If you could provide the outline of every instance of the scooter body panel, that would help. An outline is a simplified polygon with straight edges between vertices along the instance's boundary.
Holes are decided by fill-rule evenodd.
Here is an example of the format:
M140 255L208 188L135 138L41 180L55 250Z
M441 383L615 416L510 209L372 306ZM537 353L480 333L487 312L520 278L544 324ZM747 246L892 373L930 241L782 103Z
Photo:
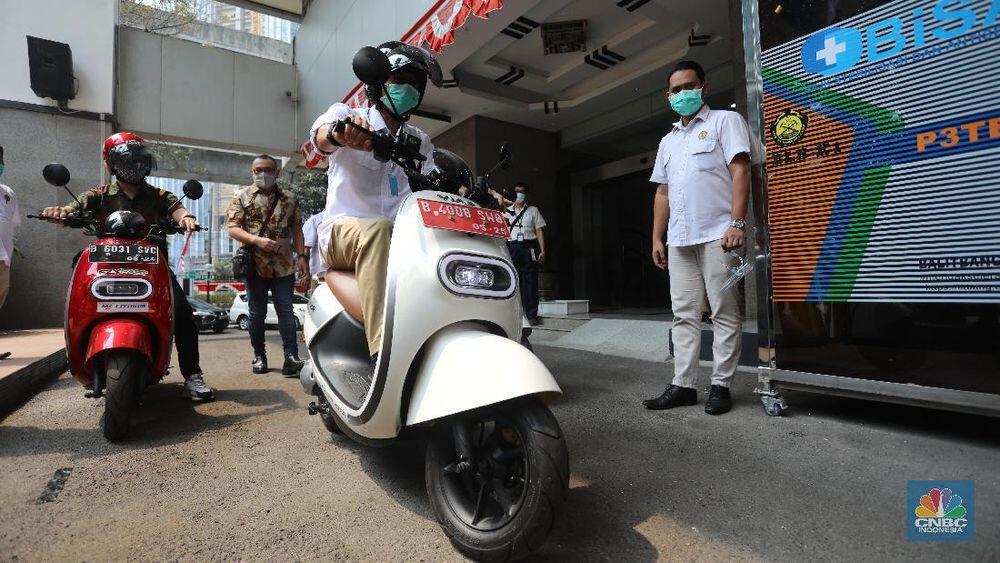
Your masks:
M161 251L156 264L134 264L90 262L90 248L99 245L131 245L154 246L150 241L110 237L97 239L85 248L77 262L68 290L65 317L65 340L71 375L84 386L92 385L91 358L109 347L138 347L146 351L149 362L148 373L151 383L164 378L169 363L173 332L172 289L165 257ZM99 298L94 292L94 284L106 280L140 280L144 286L148 283L148 295L116 298ZM139 336L143 331L147 336Z
M357 434L369 439L383 440L396 437L403 423L401 408L403 391L411 366L427 342L442 329L463 322L473 322L479 333L490 331L508 338L520 339L522 314L515 273L510 293L500 298L460 295L447 288L442 280L439 266L448 255L463 255L501 262L514 273L505 240L425 227L417 205L418 199L474 206L469 200L440 192L422 191L407 197L397 216L391 241L386 294L385 317L380 358L364 401L356 406L347 403L333 391L335 378L323 374L326 368L317 361L317 351L340 343L324 338L324 327L346 313L326 287L319 286L310 303L310 317L306 323L306 338L312 365L301 379L308 391L315 382L339 417ZM505 361L502 357L480 357L477 361L484 364Z
M150 331L146 324L136 319L130 318L115 318L96 322L90 332L90 337L86 354L85 367L89 373L92 368L96 357L103 352L116 349L130 349L142 353L151 364L154 357Z
M485 332L474 323L461 323L443 329L428 342L420 367L416 374L405 425L414 425L514 398L534 394L542 394L547 400L561 395L561 389L544 364L523 346L513 340ZM483 357L502 359L497 361L483 361Z

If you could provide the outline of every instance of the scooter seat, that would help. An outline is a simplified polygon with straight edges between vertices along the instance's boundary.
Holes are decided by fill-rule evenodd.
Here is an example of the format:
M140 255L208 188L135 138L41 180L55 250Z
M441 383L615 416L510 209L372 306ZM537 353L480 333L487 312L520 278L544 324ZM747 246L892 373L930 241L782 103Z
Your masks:
M348 314L362 324L364 320L364 317L359 286L355 272L343 270L329 270L325 276L325 281L334 296Z

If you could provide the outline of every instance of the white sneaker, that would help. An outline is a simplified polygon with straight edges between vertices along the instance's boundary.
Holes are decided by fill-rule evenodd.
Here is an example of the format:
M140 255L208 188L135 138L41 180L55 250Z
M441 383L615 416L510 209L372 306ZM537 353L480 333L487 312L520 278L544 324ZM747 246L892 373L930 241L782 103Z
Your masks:
M203 374L198 373L190 376L184 383L184 389L189 395L192 401L204 401L214 399L214 391L206 385L203 378Z

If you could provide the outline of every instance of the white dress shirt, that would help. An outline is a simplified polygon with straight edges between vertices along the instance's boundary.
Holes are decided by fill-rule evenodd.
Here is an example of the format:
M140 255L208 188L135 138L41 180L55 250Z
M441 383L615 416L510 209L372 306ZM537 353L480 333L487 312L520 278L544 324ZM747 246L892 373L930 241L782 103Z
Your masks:
M328 188L324 218L318 230L320 244L328 244L333 223L345 218L376 218L383 217L393 221L405 197L411 193L407 177L400 167L394 163L378 162L371 151L361 151L344 147L337 147L328 156ZM351 116L364 117L375 131L388 130L380 112L373 106L367 109L353 109L343 103L336 103L316 119L310 133L314 145L316 132L321 126ZM420 152L428 159L423 163L422 172L429 173L435 169L432 158L433 144L427 134L413 126L403 125L404 131L421 139Z
M523 216L515 222L515 220L521 212L512 205L506 209L508 223L517 223L511 225L509 241L534 240L537 238L535 230L547 226L541 214L537 208L529 205L524 211Z
M668 186L669 202L669 218L667 236L667 246L690 246L720 239L728 228L732 219L733 183L728 166L739 153L751 154L749 129L744 119L736 112L710 109L706 104L685 127L679 120L670 132L661 140L650 181Z
M12 189L5 185L0 184L0 262L5 262L8 266L11 264L13 252L13 240L14 230L20 225L20 219L18 203L16 195Z
M311 216L302 225L304 245L310 248L309 264L310 274L315 275L326 271L327 267L320 248L318 244L318 230L325 216L324 211Z

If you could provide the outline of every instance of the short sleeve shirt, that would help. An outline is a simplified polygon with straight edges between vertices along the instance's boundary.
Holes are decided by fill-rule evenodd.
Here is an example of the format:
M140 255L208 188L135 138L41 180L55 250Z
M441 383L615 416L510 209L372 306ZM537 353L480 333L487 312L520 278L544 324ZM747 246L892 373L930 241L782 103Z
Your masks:
M319 245L318 229L324 218L323 212L310 216L302 225L304 246L309 248L310 255L309 259L310 265L310 273L314 275L322 272L327 269L322 250Z
M91 212L99 224L103 224L107 217L117 211L133 211L141 214L150 226L162 219L168 219L171 213L171 207L177 203L178 199L173 193L144 183L138 190L132 199L115 182L109 185L100 186L89 189L78 196L78 201L74 201L70 205L75 211ZM160 248L165 252L166 248Z
M533 240L537 239L535 230L547 226L539 210L533 206L529 206L524 210L524 214L518 219L520 212L516 210L514 206L509 206L506 210L508 223L511 223L511 233L508 241L529 240Z
M730 225L732 209L732 177L728 166L738 154L751 154L750 134L745 120L737 112L709 109L706 104L685 127L680 120L660 142L654 167L650 181L668 186L670 212L668 225L667 242L668 246L690 246L720 239Z
M255 236L262 236L276 241L279 249L271 254L256 249L253 253L256 272L262 277L269 278L292 275L295 269L292 245L294 234L300 231L302 225L301 212L295 197L290 191L277 189L271 194L266 194L255 186L250 186L237 191L227 211L227 227L238 227ZM267 226L261 235L261 228L268 209L274 197L278 198Z
M17 197L14 191L6 185L0 184L0 262L6 262L9 266L13 253L13 241L14 229L20 224L20 216Z

